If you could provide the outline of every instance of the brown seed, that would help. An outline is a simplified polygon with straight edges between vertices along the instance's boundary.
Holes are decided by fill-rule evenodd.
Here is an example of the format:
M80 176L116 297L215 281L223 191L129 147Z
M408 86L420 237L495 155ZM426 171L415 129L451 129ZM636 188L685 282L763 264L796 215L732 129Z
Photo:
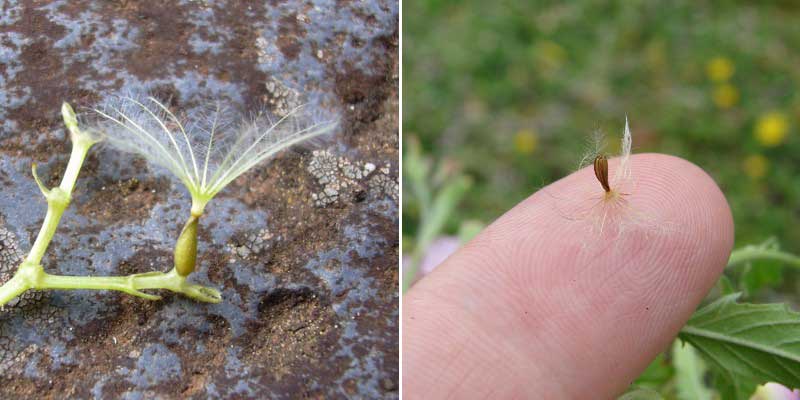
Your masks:
M603 155L598 155L594 161L594 170L596 177L605 191L607 193L611 191L608 179L608 162L607 158Z

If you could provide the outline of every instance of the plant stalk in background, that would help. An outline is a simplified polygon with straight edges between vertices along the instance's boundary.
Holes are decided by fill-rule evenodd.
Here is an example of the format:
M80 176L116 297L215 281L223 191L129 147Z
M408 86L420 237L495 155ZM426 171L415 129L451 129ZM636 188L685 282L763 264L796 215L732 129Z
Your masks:
M407 141L403 164L410 194L416 199L419 205L419 227L411 254L410 262L403 266L402 292L406 292L411 285L416 275L423 257L432 242L441 232L448 219L470 187L472 182L467 176L460 174L444 179L445 183L436 190L429 182L429 178L432 168L431 163L422 157L419 142L410 137Z

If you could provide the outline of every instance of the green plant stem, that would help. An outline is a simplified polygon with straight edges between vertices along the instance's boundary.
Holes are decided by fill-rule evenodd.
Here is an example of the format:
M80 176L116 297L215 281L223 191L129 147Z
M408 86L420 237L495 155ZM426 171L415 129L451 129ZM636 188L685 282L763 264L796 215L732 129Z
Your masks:
M439 191L431 204L421 218L421 224L409 265L403 265L403 271L402 290L404 294L410 287L412 282L416 275L425 253L430 245L441 232L451 213L457 206L461 199L466 193L471 185L471 180L466 176L458 176Z
M54 235L63 214L70 202L73 189L83 162L88 151L92 147L92 142L78 141L73 144L72 151L69 162L60 186L47 191L43 186L41 187L44 193L48 203L48 209L43 224L37 237L25 261L28 263L39 264Z
M221 301L221 294L214 289L186 282L186 277L180 276L174 269L167 273L159 272L152 272L123 276L96 277L88 276L70 276L54 275L44 272L41 266L23 263L15 276L0 288L0 304L5 304L25 291L31 289L41 290L48 289L77 290L114 290L150 300L159 300L160 296L145 293L140 290L157 289L164 289L179 293L196 300L205 302L216 303Z
M11 279L0 286L0 308L15 298L19 296L27 290L31 288L31 281L35 280L35 276L30 276L23 272L23 263Z
M175 268L167 273L157 271L126 276L97 277L87 276L66 276L49 274L44 271L41 261L55 233L61 218L69 203L81 168L86 156L94 141L90 136L77 128L77 121L71 108L66 103L62 108L62 114L69 131L73 146L67 167L59 186L48 190L37 176L35 164L33 168L33 175L48 203L48 207L44 222L29 253L12 278L0 287L0 307L28 290L60 289L73 290L87 289L92 290L114 290L151 300L161 299L159 296L141 292L148 289L166 289L200 301L216 303L221 301L221 294L215 289L187 283L186 277L180 275Z
M167 273L159 272L151 272L126 276L96 277L85 277L50 275L45 273L41 280L40 288L49 289L66 289L70 290L81 289L116 290L147 299L154 300L160 299L160 296L144 293L139 290L156 289L164 289L179 293L196 300L206 302L217 303L221 302L221 295L217 290L199 285L186 283L186 277L180 276L175 269Z
M731 268L745 263L757 260L773 260L782 262L785 264L795 268L800 268L800 257L796 256L792 254L772 249L767 249L755 246L747 246L732 252L727 265L727 268Z

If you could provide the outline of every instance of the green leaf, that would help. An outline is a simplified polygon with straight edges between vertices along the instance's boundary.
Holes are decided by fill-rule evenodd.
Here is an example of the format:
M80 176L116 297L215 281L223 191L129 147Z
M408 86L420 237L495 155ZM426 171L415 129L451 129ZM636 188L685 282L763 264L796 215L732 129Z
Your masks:
M742 269L742 273L740 279L740 288L746 293L748 297L753 296L766 288L779 286L783 280L783 267L780 262L767 260L759 260L747 265Z
M643 388L633 388L618 398L617 400L663 400L663 396L656 391L651 389Z
M417 238L418 248L424 249L439 235L448 219L470 187L472 183L471 179L464 175L456 176L438 192L435 196L427 218L423 221Z
M713 397L713 392L703 384L703 379L707 369L694 348L689 344L675 340L672 351L673 363L676 373L677 397L682 400L711 400Z
M462 197L466 194L470 187L472 182L470 178L464 175L459 175L441 189L436 195L432 205L418 232L411 265L404 266L404 276L402 290L403 292L407 291L416 273L421 256L426 250L436 236L440 234L444 226L451 214L456 208Z
M411 136L405 142L403 158L404 182L403 187L409 189L403 193L408 193L418 201L424 213L427 213L432 201L432 189L428 181L431 169L430 160L423 157L421 145L415 136Z
M673 378L675 372L673 367L665 358L664 354L660 353L648 366L642 374L638 377L634 383L636 387L656 389L657 390L663 386Z
M721 387L729 386L733 389L731 395L738 399L747 399L758 383L769 381L778 382L790 387L800 387L800 314L790 311L785 304L748 304L737 303L738 293L721 298L697 311L681 331L678 337L694 346L723 381Z
M733 284L730 279L726 275L722 275L716 284L719 286L720 291L723 296L733 294L736 292Z

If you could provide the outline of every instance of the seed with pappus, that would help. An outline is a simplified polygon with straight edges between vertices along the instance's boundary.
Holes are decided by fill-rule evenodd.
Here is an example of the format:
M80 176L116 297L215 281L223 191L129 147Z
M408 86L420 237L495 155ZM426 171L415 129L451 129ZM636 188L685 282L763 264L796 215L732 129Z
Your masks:
M594 161L594 171L597 178L606 193L610 192L611 190L608 180L608 161L606 156L602 155L598 155Z
M600 235L610 234L618 238L633 230L649 233L671 231L674 227L669 221L659 220L649 213L644 213L631 201L638 186L632 171L632 160L631 156L632 136L629 124L626 118L618 156L612 159L604 152L605 142L603 135L598 132L594 136L590 147L579 164L584 167L591 163L594 177L600 185L581 185L579 190L567 196L551 195L558 201L554 203L557 212L566 219L582 228L588 228L593 234Z
M219 103L199 109L180 118L155 98L115 97L95 111L107 121L103 128L109 142L119 149L140 155L151 162L166 168L186 186L193 199L193 212L201 213L205 205L228 184L248 170L286 148L329 132L337 125L336 118L323 118L309 106L298 106L283 117L276 118L266 113L260 113L250 119L243 119Z
M324 118L307 106L298 106L280 119L263 112L250 119L242 119L218 103L180 117L155 98L116 97L95 111L105 120L101 130L105 132L110 143L119 149L140 155L149 161L167 169L185 185L192 198L191 214L176 243L174 254L174 270L181 276L187 276L196 268L199 221L208 202L227 185L250 169L279 152L291 146L330 132L338 124L335 118Z

